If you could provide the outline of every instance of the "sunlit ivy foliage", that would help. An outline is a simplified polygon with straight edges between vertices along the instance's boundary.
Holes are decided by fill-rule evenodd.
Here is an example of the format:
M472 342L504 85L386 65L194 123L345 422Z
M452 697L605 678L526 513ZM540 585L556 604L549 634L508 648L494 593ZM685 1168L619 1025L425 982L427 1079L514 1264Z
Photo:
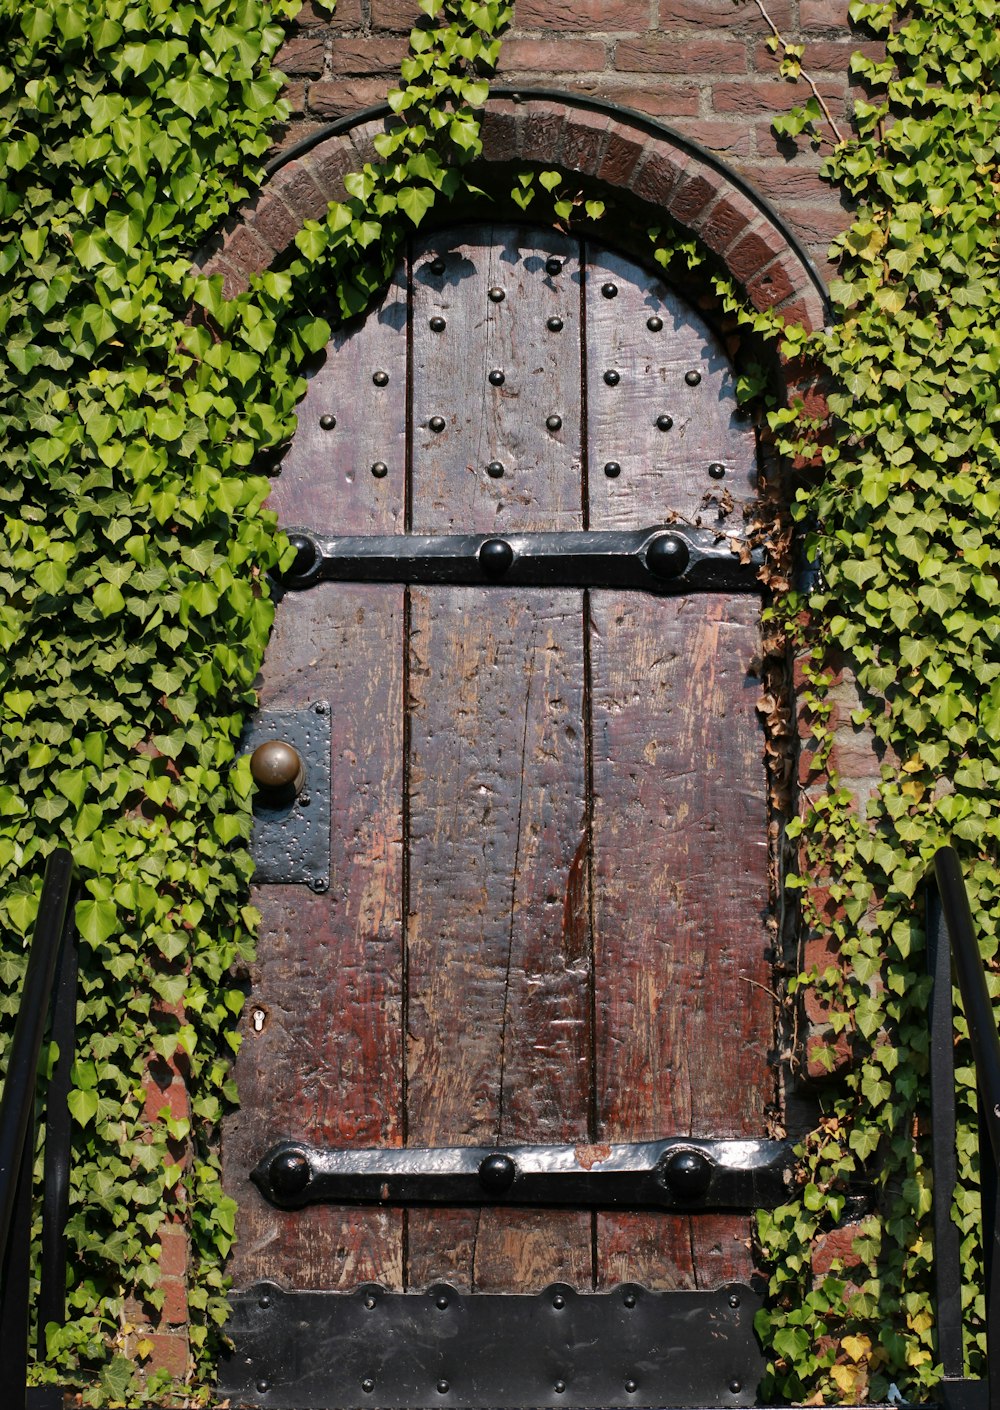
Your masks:
M811 614L798 646L811 653L810 704L822 761L834 731L829 685L840 659L855 669L862 700L853 723L872 732L883 757L881 785L863 809L834 776L801 822L788 830L804 858L798 878L807 918L830 939L845 963L799 980L830 1003L833 1029L847 1040L852 1066L824 1097L822 1122L805 1145L803 1197L761 1219L761 1245L772 1266L772 1307L759 1324L774 1359L767 1390L812 1403L884 1399L893 1383L908 1397L926 1398L938 1377L933 1332L927 1096L927 998L921 884L929 856L950 839L962 853L985 959L995 961L1000 904L997 857L1000 834L1000 561L997 421L1000 417L1000 299L998 295L1000 208L1000 47L997 0L889 0L850 5L857 26L886 40L886 61L852 60L872 91L855 109L856 136L833 147L825 173L859 204L852 226L839 241L835 325L824 337L790 342L816 358L829 377L831 425L814 431L794 410L772 418L788 453L820 458L823 470L795 508L822 576L818 590L788 603L793 628ZM981 1370L983 1289L972 1076L965 1046L960 1049L960 1188L954 1213L963 1230L967 1351L973 1370ZM842 1218L852 1186L873 1184L877 1210L858 1227L852 1253L818 1280L811 1273L814 1240ZM824 114L814 101L779 120L779 131L824 139Z
M0 0L0 434L3 443L0 557L0 1004L3 1047L9 1040L45 855L56 845L71 846L82 878L80 1028L71 1102L77 1136L72 1179L68 1323L49 1329L49 1357L37 1376L81 1387L86 1405L146 1404L134 1370L150 1347L130 1339L129 1298L158 1306L158 1235L166 1220L183 1215L194 1238L189 1297L195 1384L206 1385L225 1312L223 1262L233 1237L235 1206L222 1192L212 1134L233 1091L230 1075L241 968L250 959L256 914L247 905L250 776L235 754L273 614L265 574L282 555L257 457L292 433L304 360L329 340L331 319L361 310L394 266L401 241L438 198L455 192L461 161L479 150L477 117L511 8L500 0L422 0L400 88L389 96L400 123L379 145L383 161L348 180L349 199L303 231L291 255L233 302L192 270L192 256L258 182L273 130L288 114L271 63L299 0ZM192 1119L144 1118L143 1077L152 1058L175 1063L189 1083Z

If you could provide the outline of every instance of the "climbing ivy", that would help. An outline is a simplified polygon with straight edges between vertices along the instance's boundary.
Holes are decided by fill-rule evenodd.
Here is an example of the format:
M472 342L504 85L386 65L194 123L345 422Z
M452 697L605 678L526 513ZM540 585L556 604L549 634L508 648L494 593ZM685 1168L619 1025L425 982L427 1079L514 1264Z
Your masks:
M0 545L0 1009L5 1050L21 984L44 858L57 844L71 846L80 873L81 999L71 1107L77 1130L68 1234L73 1273L66 1326L50 1328L41 1379L79 1386L85 1405L147 1403L136 1372L154 1347L143 1333L145 1314L162 1303L158 1263L164 1225L184 1219L194 1240L188 1299L195 1381L207 1383L226 1312L223 1262L233 1240L235 1207L221 1189L213 1132L234 1092L229 1070L257 915L247 903L251 780L237 749L272 617L266 574L288 551L267 511L259 456L291 435L304 360L326 346L334 320L361 311L390 274L406 232L459 187L461 163L479 150L477 118L511 7L502 0L422 0L400 86L388 99L399 120L377 144L381 161L346 179L348 198L302 230L291 253L235 300L192 268L193 255L258 183L274 127L289 116L272 62L300 0L0 0L0 425L6 470L0 486L5 532ZM167 1080L176 1071L188 1084L190 1113L145 1098L149 1063Z
M850 5L853 22L886 42L884 61L855 56L852 67L870 93L854 106L855 136L837 141L815 100L778 119L777 130L828 148L823 172L858 205L851 226L836 243L835 322L820 336L788 330L786 352L813 361L828 383L830 420L811 420L800 405L771 416L780 447L803 468L795 512L820 579L815 591L789 594L780 613L804 668L815 755L806 809L787 831L799 857L787 884L801 895L806 924L827 938L838 962L805 972L790 988L821 1002L827 1016L826 1066L836 1074L822 1096L820 1123L803 1145L803 1186L797 1199L759 1220L762 1250L772 1269L770 1306L758 1323L773 1358L765 1392L814 1403L885 1399L893 1386L912 1399L925 1399L940 1376L934 1342L927 1095L928 1040L922 881L933 850L950 840L962 854L985 960L995 962L1000 908L998 784L1000 780L1000 575L998 449L1000 338L997 229L1000 212L1000 53L996 0L889 0ZM982 1369L983 1317L975 1101L967 1048L959 1044L959 1188L954 1213L964 1235L966 1352L974 1373ZM836 773L837 748L851 728L881 762L881 779L868 800L853 796ZM817 1243L849 1213L852 1199L871 1189L875 1205L824 1277L812 1272ZM1000 996L1000 975L990 973L990 991Z

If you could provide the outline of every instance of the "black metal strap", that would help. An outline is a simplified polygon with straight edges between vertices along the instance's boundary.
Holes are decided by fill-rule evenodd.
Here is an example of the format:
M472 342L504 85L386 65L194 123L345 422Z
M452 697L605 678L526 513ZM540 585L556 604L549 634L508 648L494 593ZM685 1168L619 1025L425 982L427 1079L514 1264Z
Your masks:
M633 531L510 533L502 537L478 535L323 536L307 528L287 531L297 555L281 580L283 587L299 590L323 581L394 582L490 586L628 588L663 593L723 590L747 592L761 590L757 571L763 562L762 549L749 550L739 539L710 530L672 524Z
M250 1176L270 1201L287 1208L322 1202L568 1205L693 1210L773 1208L786 1198L792 1157L787 1143L768 1140L711 1140L676 1138L655 1142L609 1145L532 1145L489 1147L330 1149L285 1140L268 1150Z

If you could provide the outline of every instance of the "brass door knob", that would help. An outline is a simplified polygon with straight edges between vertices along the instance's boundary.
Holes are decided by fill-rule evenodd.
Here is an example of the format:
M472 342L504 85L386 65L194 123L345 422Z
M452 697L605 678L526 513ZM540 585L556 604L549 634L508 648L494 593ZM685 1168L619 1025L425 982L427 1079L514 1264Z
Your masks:
M301 790L305 781L305 770L303 762L297 750L285 740L273 739L262 742L253 752L250 762L251 774L262 796L261 801L271 804L290 802Z

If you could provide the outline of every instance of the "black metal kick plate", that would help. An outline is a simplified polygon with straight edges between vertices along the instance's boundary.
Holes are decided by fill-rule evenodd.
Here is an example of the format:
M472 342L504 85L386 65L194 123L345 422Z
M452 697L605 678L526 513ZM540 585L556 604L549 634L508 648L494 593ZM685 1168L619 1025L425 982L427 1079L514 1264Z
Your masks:
M275 738L291 745L303 761L305 773L304 784L298 795L278 806L268 806L258 795L254 809L254 823L250 847L255 866L255 881L266 883L301 883L316 891L326 891L330 881L330 832L331 722L328 702L321 700L299 710L260 710L252 719L240 751L251 755L258 746Z
M235 1347L220 1368L220 1390L235 1406L275 1407L279 1410L430 1410L526 1410L545 1407L707 1407L752 1406L765 1363L752 1329L760 1300L746 1285L732 1284L714 1291L653 1292L631 1283L605 1293L581 1293L558 1283L537 1294L463 1294L444 1284L419 1293L390 1293L371 1285L349 1293L285 1291L267 1282L232 1295L233 1316L227 1328Z

